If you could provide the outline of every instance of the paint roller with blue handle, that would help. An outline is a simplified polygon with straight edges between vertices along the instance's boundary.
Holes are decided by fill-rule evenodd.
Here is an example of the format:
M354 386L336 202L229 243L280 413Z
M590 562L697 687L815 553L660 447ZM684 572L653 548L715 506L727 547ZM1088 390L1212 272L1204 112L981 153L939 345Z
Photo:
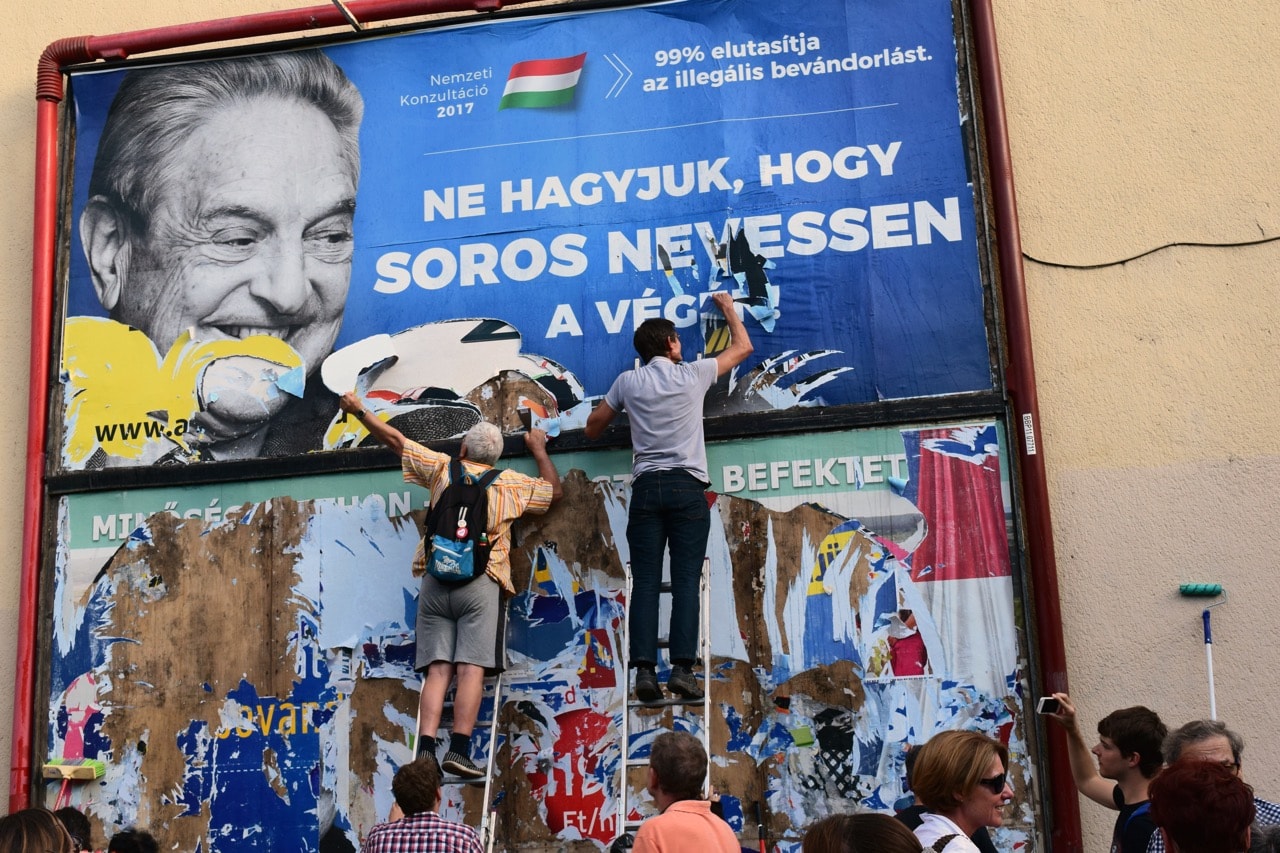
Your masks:
M1226 592L1221 584L1188 583L1180 585L1179 592L1183 597L1216 597L1221 596L1221 600L1207 605L1202 614L1209 693L1209 715L1211 720L1217 720L1213 667L1211 619L1210 611L1211 607L1226 603Z

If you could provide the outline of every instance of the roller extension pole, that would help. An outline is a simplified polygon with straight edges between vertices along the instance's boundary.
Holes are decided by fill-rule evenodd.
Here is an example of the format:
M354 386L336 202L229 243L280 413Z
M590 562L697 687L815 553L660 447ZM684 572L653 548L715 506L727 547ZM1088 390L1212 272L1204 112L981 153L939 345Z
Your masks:
M1208 605L1202 612L1204 642L1205 646L1209 701L1209 718L1217 721L1215 685L1213 667L1211 616L1210 608L1226 603L1226 594L1222 584L1188 583L1180 585L1179 594L1185 597L1216 597L1221 596L1221 600Z
M1209 718L1217 721L1213 665L1211 619L1210 611L1207 607L1202 613L1209 698Z

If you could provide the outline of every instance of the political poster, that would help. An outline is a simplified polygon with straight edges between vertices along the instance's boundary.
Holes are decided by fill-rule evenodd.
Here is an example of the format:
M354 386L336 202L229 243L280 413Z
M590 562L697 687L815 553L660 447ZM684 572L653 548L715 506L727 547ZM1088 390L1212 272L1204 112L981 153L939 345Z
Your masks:
M686 359L711 356L728 345L728 330L711 294L728 291L754 345L753 355L710 393L708 416L754 413L767 432L768 413L808 406L840 406L991 390L993 385L969 150L972 114L962 97L952 5L948 0L772 2L684 0L643 6L487 20L306 49L75 72L68 284L62 339L59 468L69 470L283 456L356 446L369 436L337 411L336 394L359 388L377 415L425 442L456 436L483 417L517 430L508 401L553 433L579 429L618 373L636 363L631 334L647 318L668 318L678 330Z

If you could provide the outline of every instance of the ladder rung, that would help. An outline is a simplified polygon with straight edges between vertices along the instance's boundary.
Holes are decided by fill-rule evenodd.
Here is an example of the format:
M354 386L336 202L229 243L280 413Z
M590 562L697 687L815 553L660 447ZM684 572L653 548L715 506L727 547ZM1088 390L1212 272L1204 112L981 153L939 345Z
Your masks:
M486 784L486 777L474 778L465 777L448 774L442 774L440 784L443 785L482 785Z
M641 725L669 720L681 715L702 719L700 741L710 760L711 746L710 740L709 697L692 700L673 695L651 702L642 702L635 699L628 693L624 702L628 710L622 717L620 729L623 747L623 759L617 766L621 784L617 815L621 833L634 835L644 820L624 820L624 816L631 813L630 804L632 786L626 778L628 773L638 767L648 766L649 758L634 758L629 755L629 737L632 724ZM691 669L702 672L704 682L703 689L709 694L712 681L711 662L710 600L710 558L704 556L698 594L700 606L699 643L699 660ZM629 607L634 590L630 562L623 564L627 596L624 606L624 623L623 650L629 645L629 615L625 611ZM660 579L658 594L671 596L673 591L670 579ZM657 638L657 648L670 653L670 636ZM684 711L665 716L666 708L683 705ZM627 657L621 657L619 661L624 672L629 672ZM654 715L638 714L645 709L655 711ZM709 773L703 784L710 785Z
M643 702L632 699L628 700L627 705L628 709L656 709L674 706L699 706L704 703L704 699L688 699L681 697L670 697L648 702Z

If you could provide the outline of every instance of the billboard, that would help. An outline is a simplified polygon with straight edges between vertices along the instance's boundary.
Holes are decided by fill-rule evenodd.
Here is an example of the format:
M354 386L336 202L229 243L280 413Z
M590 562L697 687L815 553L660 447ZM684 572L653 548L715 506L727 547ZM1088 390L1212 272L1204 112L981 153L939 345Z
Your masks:
M73 796L104 834L137 823L184 851L352 850L391 807L390 778L410 758L419 678L412 670L417 582L409 571L427 496L391 471L229 484L75 494L60 500L50 682L47 694L48 756L103 759L104 779L78 787ZM722 795L726 818L752 850L758 822L779 851L798 850L802 828L852 802L884 812L904 802L904 748L948 728L978 729L1009 743L1015 802L995 840L1005 850L1028 849L1034 830L1035 779L1028 748L1025 633L1009 551L1010 506L1006 441L994 423L961 423L721 442L708 447L714 499L710 542L712 782ZM626 609L627 452L557 454L566 496L550 513L517 524L512 554L516 595L509 599L509 668L496 709L489 698L483 716L497 719L497 849L600 851L616 837L628 679L618 665ZM628 726L633 756L666 727L706 725L697 715L635 710ZM443 815L478 826L485 804L479 790L448 786ZM638 818L653 809L641 783L626 798ZM478 757L489 747L479 728L472 744Z
M498 401L514 401L553 431L578 429L618 373L634 363L631 333L647 317L666 317L678 327L686 357L712 355L727 344L725 324L708 296L728 290L755 344L755 354L711 393L708 415L856 404L990 390L993 384L965 124L950 0L824 0L802 4L687 0L637 7L464 24L307 50L74 74L73 226L63 340L60 469L65 470L279 456L353 446L368 435L336 412L335 393L360 386L379 415L426 442L458 435L482 416L517 428Z

